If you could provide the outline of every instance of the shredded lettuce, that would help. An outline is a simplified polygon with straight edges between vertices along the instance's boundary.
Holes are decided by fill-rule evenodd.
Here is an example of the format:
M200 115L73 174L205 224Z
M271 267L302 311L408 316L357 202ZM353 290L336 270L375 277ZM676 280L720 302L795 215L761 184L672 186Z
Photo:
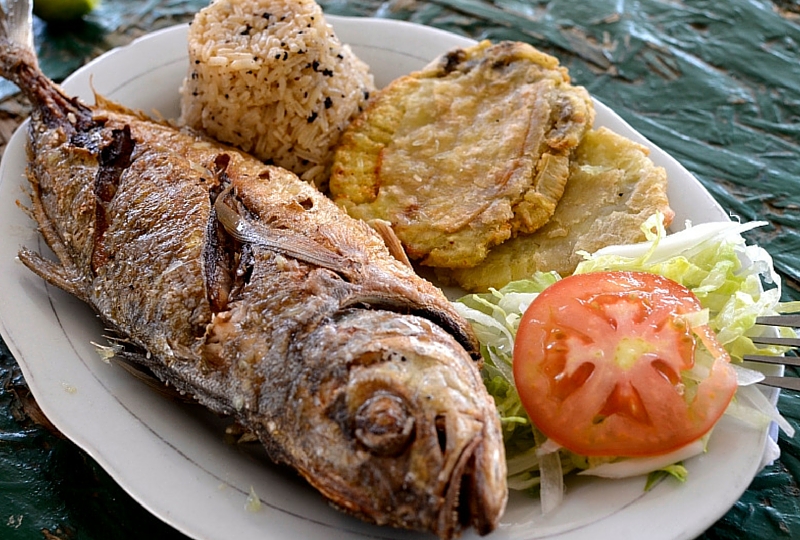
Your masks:
M760 247L746 244L742 233L766 223L715 222L692 226L688 222L685 230L668 235L663 224L663 216L657 213L642 225L646 241L638 244L607 247L593 254L583 253L584 259L574 273L621 270L652 272L669 278L691 289L705 309L690 324L708 324L737 365L737 377L740 387L726 414L761 428L774 421L786 431L793 429L753 384L761 380L762 374L741 365L744 354L781 355L787 348L754 344L751 337L770 331L792 337L793 331L755 325L756 317L800 310L799 302L781 303L781 281L767 252ZM522 405L514 383L512 365L514 338L522 315L538 294L561 278L557 273L536 273L529 279L512 282L498 290L465 296L453 305L472 325L480 342L484 363L482 374L485 385L495 401L501 420L508 463L509 488L539 492L544 512L557 507L563 492L563 476L574 471L605 476L624 476L650 474L648 486L661 477L670 476L684 480L687 472L680 461L705 449L705 438L680 450L672 459L633 460L624 458L592 458L576 455L551 443L531 422ZM704 378L714 358L699 346L694 368L684 379L691 391L692 380L698 382Z

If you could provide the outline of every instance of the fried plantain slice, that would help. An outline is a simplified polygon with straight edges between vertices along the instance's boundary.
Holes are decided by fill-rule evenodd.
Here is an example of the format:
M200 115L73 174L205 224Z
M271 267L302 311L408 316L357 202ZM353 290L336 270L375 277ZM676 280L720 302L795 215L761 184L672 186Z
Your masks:
M580 251L593 252L606 246L644 241L645 237L640 228L644 221L658 211L663 212L667 226L674 216L667 199L667 175L664 169L655 165L649 157L647 148L605 128L601 127L586 134L575 154L565 191L551 220L543 227L532 234L518 236L493 249L482 263L474 268L449 271L437 269L437 276L446 283L457 284L470 291L481 292L493 287L498 289L511 281L530 277L536 271L556 271L563 276L570 275L581 260Z
M388 220L412 260L431 267L468 268L481 263L490 248L520 233L533 233L550 219L562 194L569 172L569 157L593 122L594 111L590 95L581 87L572 86L566 69L556 59L522 42L482 42L472 47L452 51L411 75L396 80L376 95L364 111L347 129L336 152L330 183L331 197L355 218Z

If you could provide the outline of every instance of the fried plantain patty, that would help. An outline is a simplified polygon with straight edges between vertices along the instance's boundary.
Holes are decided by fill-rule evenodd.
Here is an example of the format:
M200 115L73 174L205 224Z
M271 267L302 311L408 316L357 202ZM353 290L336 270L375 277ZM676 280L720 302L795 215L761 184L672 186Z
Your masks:
M347 129L336 152L330 183L331 197L355 218L389 220L411 259L429 267L468 268L479 264L493 247L520 233L533 233L550 219L562 194L569 172L569 157L594 120L592 100L584 88L572 86L566 69L554 58L526 44L515 42L490 43L486 40L470 48L454 50L420 71L396 80L375 96L364 112Z
M666 171L649 160L647 148L605 128L600 128L587 133L576 152L564 194L551 220L533 234L518 236L493 249L482 263L474 268L449 271L437 269L437 276L445 282L458 285L470 291L485 291L491 287L499 288L511 281L530 277L536 271L556 271L563 276L570 275L581 260L580 251L593 252L609 245L624 244L646 240L640 228L644 221L658 211L663 212L667 225L674 215L668 203Z

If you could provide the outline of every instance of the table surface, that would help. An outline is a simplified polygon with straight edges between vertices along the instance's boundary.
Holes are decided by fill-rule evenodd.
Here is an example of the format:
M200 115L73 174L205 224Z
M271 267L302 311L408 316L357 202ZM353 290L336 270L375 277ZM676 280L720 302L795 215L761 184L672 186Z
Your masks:
M800 299L800 100L800 3L796 0L684 0L680 2L669 0L540 0L332 0L319 2L328 14L404 19L480 39L526 41L556 56L569 68L572 78L626 119L632 126L688 167L726 210L744 220L765 219L770 225L748 234L750 239L769 250L785 283L785 299ZM75 539L184 538L135 503L94 461L52 427L38 409L11 354L0 339L0 539ZM106 0L82 22L56 28L37 21L35 28L42 68L58 81L95 56L153 30L189 20L207 0ZM800 538L800 436L790 439L780 434L781 459L760 472L735 506L700 537L704 539ZM6 81L0 82L0 150L29 111L26 104ZM781 412L800 431L800 395L784 392L778 401Z

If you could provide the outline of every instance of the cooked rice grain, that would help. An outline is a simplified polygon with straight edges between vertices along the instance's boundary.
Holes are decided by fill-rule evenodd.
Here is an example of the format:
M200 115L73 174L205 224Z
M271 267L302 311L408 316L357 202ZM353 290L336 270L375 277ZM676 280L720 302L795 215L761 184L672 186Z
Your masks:
M196 15L189 29L189 73L181 89L181 123L200 130L221 141L234 145L266 161L288 169L320 187L325 188L333 151L342 131L363 107L375 85L368 66L356 57L348 46L341 43L325 20L319 5L309 0L216 0Z

